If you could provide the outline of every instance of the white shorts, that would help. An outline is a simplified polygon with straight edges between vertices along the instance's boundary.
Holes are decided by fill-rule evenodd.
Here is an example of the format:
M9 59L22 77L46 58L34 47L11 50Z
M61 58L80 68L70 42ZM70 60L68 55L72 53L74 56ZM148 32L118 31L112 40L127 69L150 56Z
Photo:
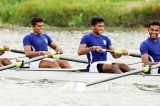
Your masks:
M33 62L30 63L30 68L39 68L39 63L42 61L40 60ZM56 61L54 59L50 58L43 58L45 59L41 59L43 60Z
M108 61L97 61L99 62L95 62L90 65L89 72L95 72L99 73L98 69L97 68L97 64L99 63L108 64L112 64L114 62Z
M151 69L151 75L158 74L158 72L159 68L154 68L156 69Z

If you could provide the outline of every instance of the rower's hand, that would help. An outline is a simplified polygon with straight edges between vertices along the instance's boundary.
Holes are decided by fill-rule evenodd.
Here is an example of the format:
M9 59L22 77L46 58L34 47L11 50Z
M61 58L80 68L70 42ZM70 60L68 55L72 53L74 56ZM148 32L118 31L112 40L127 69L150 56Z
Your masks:
M103 50L101 46L93 46L93 50L97 51L98 52L102 52L102 50Z
M47 55L48 57L52 57L52 56L51 52L43 51L42 50L40 54L43 55Z
M57 54L63 54L63 50L59 47L60 48L56 48L56 50L55 50Z
M5 45L3 46L4 50L5 51L9 51L9 47Z
M59 49L55 51L57 52L55 53L59 54L63 54L63 50L61 49Z
M127 55L130 53L126 50L122 50L122 55L128 56Z

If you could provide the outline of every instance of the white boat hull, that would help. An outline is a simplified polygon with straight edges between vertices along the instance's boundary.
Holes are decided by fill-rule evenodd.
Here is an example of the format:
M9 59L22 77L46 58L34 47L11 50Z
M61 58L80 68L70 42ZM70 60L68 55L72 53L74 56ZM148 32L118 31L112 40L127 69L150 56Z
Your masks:
M42 69L32 70L26 69L28 70L21 70L17 71L13 70L5 70L0 72L0 76L2 77L13 78L23 79L32 80L38 80L42 79L55 80L72 81L86 82L87 83L94 82L96 81L105 79L111 77L118 75L116 74L99 73L95 73L79 72L72 72L70 71L75 71L75 69L64 69L57 71L56 71L52 69ZM113 82L116 83L131 84L135 83L138 84L143 84L156 85L160 85L160 75L149 75L143 76L139 74L135 74L137 75L131 75L113 80L109 82Z

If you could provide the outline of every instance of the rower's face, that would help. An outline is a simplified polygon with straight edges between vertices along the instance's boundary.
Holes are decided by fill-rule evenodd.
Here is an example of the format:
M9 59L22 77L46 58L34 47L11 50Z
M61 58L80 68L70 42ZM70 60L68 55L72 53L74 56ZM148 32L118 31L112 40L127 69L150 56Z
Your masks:
M94 27L92 24L92 28L93 32L97 34L97 35L101 35L103 33L104 27L104 22L101 22L97 23Z
M37 22L35 26L32 26L33 32L37 34L41 34L43 32L44 26L44 22Z
M149 29L148 30L149 34L151 39L156 40L157 39L160 32L160 26L155 25L151 25Z

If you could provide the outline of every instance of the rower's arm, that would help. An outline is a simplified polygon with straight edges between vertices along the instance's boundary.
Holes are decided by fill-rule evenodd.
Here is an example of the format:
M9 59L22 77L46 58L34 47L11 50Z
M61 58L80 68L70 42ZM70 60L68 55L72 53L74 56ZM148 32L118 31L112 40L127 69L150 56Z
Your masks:
M90 47L86 48L86 44L80 44L78 51L78 55L83 55L88 53L93 50L95 50L95 48L94 47Z
M63 49L62 51L61 47L59 47L56 43L52 42L49 46L57 52L55 53L62 54L63 54Z
M144 65L152 65L159 64L159 62L153 62L149 61L148 54L143 54L141 57L142 63L144 63Z
M31 51L31 46L24 46L24 50L26 57L33 57L38 56L43 54L40 52Z

